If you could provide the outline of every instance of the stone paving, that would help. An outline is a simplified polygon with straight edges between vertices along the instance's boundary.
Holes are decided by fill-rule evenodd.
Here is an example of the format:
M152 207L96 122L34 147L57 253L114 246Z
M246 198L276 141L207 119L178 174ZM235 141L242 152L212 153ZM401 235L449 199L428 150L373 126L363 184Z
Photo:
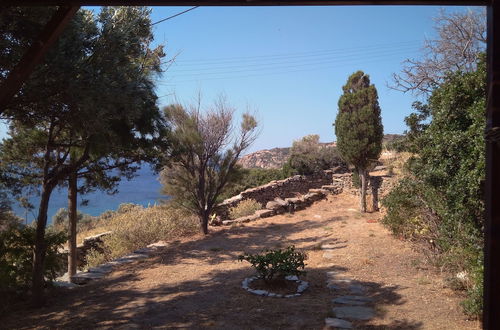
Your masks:
M331 290L334 296L331 303L335 305L332 309L335 318L325 318L325 325L327 329L353 329L352 321L366 321L372 319L375 315L374 308L367 305L372 305L373 299L366 296L367 288L341 273L340 271L327 271L327 287ZM328 260L334 259L334 251L338 246L331 244L325 244L320 247L324 252L322 257ZM349 292L349 294L344 293Z
M137 250L130 254L113 260L95 267L91 267L86 271L80 271L71 277L71 282L67 273L55 280L53 285L70 288L75 287L89 283L89 282L101 279L111 272L113 272L116 267L141 259L147 258L160 247L166 246L166 243L162 242L158 242L149 245L145 248Z

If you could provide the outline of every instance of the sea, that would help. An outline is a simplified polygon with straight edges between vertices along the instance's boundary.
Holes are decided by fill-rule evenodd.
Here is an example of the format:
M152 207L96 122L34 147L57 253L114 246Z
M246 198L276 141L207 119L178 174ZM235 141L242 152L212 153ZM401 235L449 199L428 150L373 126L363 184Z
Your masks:
M123 203L132 203L141 205L146 207L161 203L163 201L168 200L168 196L162 195L160 192L162 186L159 180L159 175L154 173L147 165L142 167L136 172L137 176L128 181L125 177L117 187L118 191L116 194L110 195L105 192L97 191L87 194L78 196L78 210L83 213L93 216L97 216L108 210L115 210ZM68 205L67 188L56 189L52 193L49 204L48 217L48 223L51 223L53 217L60 208L67 208ZM39 196L33 196L28 199L35 207L32 211L27 211L14 201L12 207L15 214L24 219L26 223L31 223L36 217L38 210ZM84 200L89 200L85 206L80 203Z

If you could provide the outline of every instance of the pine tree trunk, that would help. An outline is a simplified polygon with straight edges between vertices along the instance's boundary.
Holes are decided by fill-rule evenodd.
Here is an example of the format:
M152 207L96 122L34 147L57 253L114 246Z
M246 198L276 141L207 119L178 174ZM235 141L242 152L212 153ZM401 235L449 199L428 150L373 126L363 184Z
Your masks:
M44 297L44 271L46 250L45 233L45 229L47 221L47 214L50 196L53 188L44 183L42 187L42 190L37 221L35 244L33 263L32 288L32 302L35 307L39 307L43 305L45 300Z
M360 169L358 170L360 181L361 179L360 196L360 212L365 213L366 211L366 187L367 183L366 176L366 172L364 169Z
M68 182L68 203L69 231L68 246L69 250L68 257L68 274L70 278L76 274L77 266L77 246L76 242L77 234L76 230L77 224L77 177L76 173L72 173L69 177Z
M372 198L372 203L373 207L372 208L374 212L379 211L379 200L378 196L379 188L379 184L378 182L374 182L374 180L370 179L371 180Z
M208 212L203 212L200 218L200 222L202 233L206 235L208 234L208 230L209 214Z

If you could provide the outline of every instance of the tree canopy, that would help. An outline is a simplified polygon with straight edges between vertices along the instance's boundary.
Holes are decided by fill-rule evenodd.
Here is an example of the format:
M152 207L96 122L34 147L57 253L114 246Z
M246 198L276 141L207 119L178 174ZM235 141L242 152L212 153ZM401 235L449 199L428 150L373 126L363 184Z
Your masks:
M361 71L357 71L349 77L347 83L343 87L343 93L338 102L338 113L334 125L337 138L337 147L342 159L355 167L359 174L361 181L360 208L362 212L366 212L366 203L365 198L367 170L371 163L377 160L382 150L383 128L381 118L381 110L378 101L378 96L377 91L374 85L370 84L370 80L368 75Z
M132 164L137 161L151 159L156 143L161 143L165 127L163 118L157 106L153 80L154 76L160 73L160 58L164 55L161 46L153 49L149 47L153 39L148 9L139 7L110 8L106 7L96 16L89 10L80 10L45 59L44 63L37 68L4 113L10 124L9 137L1 146L2 164L11 181L19 187L40 187L41 197L38 211L33 284L34 298L40 300L43 284L42 271L44 260L44 234L47 221L47 210L52 190L70 177L82 177L84 185L82 191L98 188L111 189L120 179L120 173L130 176L136 168ZM14 7L13 12L20 15L19 20L30 21L38 18L37 12L30 9L22 16ZM12 30L7 33L21 36L17 38L7 36L4 40L15 40L25 38L21 31ZM109 170L114 168L120 171L110 175Z
M239 132L234 132L232 124L234 109L230 107L224 99L219 99L209 108L202 112L200 108L192 107L187 109L179 104L170 105L163 110L172 129L171 140L171 148L167 151L168 159L165 167L161 173L161 180L164 185L163 192L173 198L172 202L198 215L203 233L208 233L208 220L213 213L219 197L228 183L234 181L238 175L236 164L241 155L251 144L255 140L257 123L254 117L247 113L243 114Z

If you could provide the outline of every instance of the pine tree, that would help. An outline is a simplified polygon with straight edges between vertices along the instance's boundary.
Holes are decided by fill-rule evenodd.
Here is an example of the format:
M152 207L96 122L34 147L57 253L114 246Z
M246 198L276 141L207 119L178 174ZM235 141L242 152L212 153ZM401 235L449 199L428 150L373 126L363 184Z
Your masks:
M357 71L350 76L347 82L343 87L343 94L340 98L338 104L338 113L334 125L337 138L337 147L342 158L348 163L354 166L361 180L360 195L360 208L361 212L366 212L366 192L368 169L371 163L378 159L382 148L383 128L381 120L381 110L378 103L378 98L377 91L374 85L370 83L369 76L361 71Z

